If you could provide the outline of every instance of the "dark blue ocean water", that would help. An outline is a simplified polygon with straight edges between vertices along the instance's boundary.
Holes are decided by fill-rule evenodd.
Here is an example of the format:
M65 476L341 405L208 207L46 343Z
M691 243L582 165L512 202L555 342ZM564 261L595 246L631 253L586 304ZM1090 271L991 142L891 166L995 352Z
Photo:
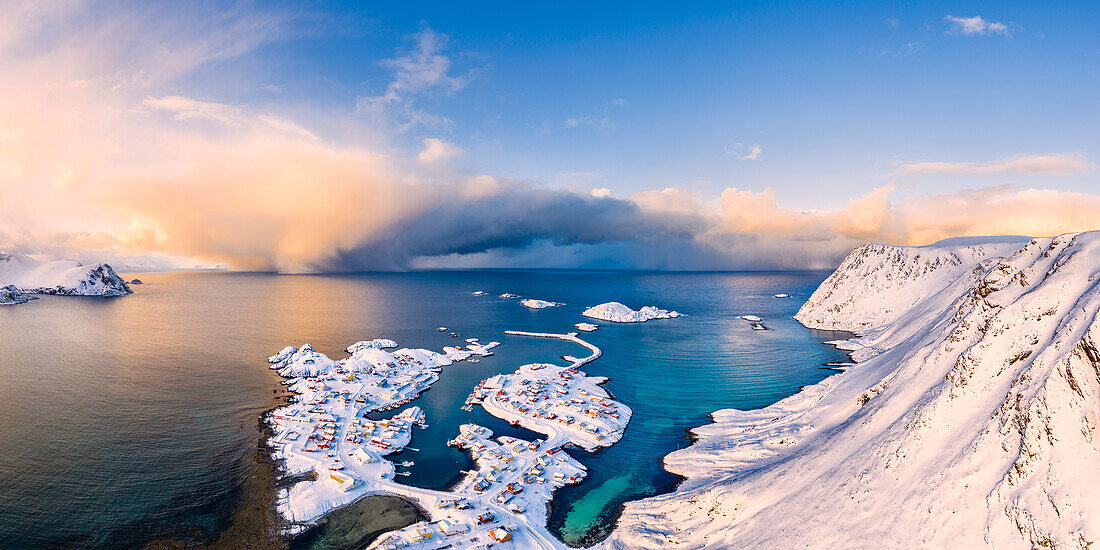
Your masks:
M460 411L463 400L478 380L531 361L560 361L559 355L585 353L568 342L503 335L509 329L555 332L571 331L584 307L615 299L635 308L651 304L680 311L688 316L633 325L601 324L601 330L583 336L605 352L586 372L611 378L607 388L635 411L623 441L594 455L571 450L590 470L586 482L560 491L551 516L551 529L571 544L598 538L612 523L622 502L671 490L677 480L660 469L662 455L688 444L685 429L708 422L707 414L715 409L763 407L829 375L820 364L845 358L822 341L834 337L805 329L790 318L827 273L650 273L538 271L483 271L321 276L209 273L143 274L135 295L117 299L46 297L24 305L0 308L0 445L0 548L131 547L158 537L208 537L224 527L240 500L240 489L258 436L256 418L275 403L272 393L279 381L263 359L284 346L312 342L317 350L342 358L344 346L361 339L387 337L407 346L439 349L456 341L434 329L442 324L466 336L504 342L493 357L445 369L440 381L415 403L425 408L430 428L414 432L413 448L397 458L416 461L404 481L425 487L446 488L469 463L468 455L444 446L463 422L478 422L501 432L533 435L512 429L478 409ZM563 307L533 311L496 296L504 292L567 303ZM772 330L754 332L737 315L759 314ZM791 294L789 299L772 298L779 291ZM471 296L479 288L490 295Z

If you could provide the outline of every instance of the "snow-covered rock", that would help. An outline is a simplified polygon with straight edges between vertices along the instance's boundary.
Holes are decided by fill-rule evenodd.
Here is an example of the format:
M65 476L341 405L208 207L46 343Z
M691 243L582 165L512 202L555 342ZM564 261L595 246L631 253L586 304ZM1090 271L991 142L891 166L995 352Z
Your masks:
M605 547L750 548L835 547L1088 548L1100 538L1100 231L1022 242L993 239L915 248L873 245L857 248L799 311L797 318L809 327L856 330L862 337L846 342L858 364L769 407L753 411L724 410L713 413L714 423L694 429L695 444L665 457L665 468L686 478L674 493L628 504Z
M0 253L0 286L14 285L24 293L33 294L80 295L99 296L120 296L133 293L126 282L114 272L110 266L102 263L86 266L72 260L65 260L45 262L37 260L25 255Z
M582 323L577 323L573 326L581 331L586 332L592 332L598 330L599 326L591 323L581 322Z
M654 319L667 319L681 316L679 312L660 309L654 306L645 306L636 311L618 302L609 302L585 309L581 314L587 317L613 322L626 323L643 322Z
M389 339L374 339L372 340L360 341L347 347L346 350L348 353L353 355L362 350L369 349L374 349L395 348L399 345L396 341Z
M298 350L295 346L286 346L276 354L268 358L268 362L273 364L276 368L285 366L287 362Z
M25 303L36 297L26 295L17 287L13 285L8 285L0 287L0 305L11 305Z
M561 303L535 299L525 299L518 302L522 305L531 309L543 309L562 305Z

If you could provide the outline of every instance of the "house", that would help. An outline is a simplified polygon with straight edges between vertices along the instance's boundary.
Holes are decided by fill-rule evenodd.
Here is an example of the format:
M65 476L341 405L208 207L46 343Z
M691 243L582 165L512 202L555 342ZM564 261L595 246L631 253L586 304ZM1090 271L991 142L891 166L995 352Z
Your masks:
M444 535L451 536L465 533L469 531L468 527L465 523L455 522L445 519L439 521L436 525Z
M351 452L350 455L351 457L362 464L369 464L375 462L376 460L374 457L361 448Z
M330 479L336 482L342 491L348 491L360 485L362 481L352 476L338 471L330 471Z
M489 535L498 542L506 542L512 540L512 534L506 530L501 528L496 528L489 531Z
M415 526L406 530L405 535L411 542L422 542L431 539L432 535L432 532L428 526L424 525L420 526Z

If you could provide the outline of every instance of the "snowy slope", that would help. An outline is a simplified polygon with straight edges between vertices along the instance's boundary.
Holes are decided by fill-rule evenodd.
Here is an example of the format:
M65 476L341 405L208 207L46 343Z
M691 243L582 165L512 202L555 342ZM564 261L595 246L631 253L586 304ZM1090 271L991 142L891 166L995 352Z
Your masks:
M857 248L808 301L796 317L810 327L857 329L863 336L856 345L859 364L770 407L754 411L721 410L713 414L714 423L694 430L697 442L666 457L666 468L687 478L675 493L628 504L615 532L604 544L609 547L748 548L838 547L1087 548L1100 537L1100 231L1013 244L993 241L912 248L873 245Z
M110 266L102 263L86 266L72 260L43 262L24 255L0 253L0 286L14 285L26 293L43 294L111 296L120 296L132 293L126 282L118 276Z

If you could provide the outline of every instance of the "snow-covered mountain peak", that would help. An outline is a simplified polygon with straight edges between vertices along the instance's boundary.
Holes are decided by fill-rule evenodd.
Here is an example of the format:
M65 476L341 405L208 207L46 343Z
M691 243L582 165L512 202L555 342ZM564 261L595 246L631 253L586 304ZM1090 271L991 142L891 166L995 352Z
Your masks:
M113 296L129 295L132 291L122 278L118 276L108 264L100 263L86 266L74 260L40 261L25 255L0 253L0 286L13 285L25 293L40 294Z

